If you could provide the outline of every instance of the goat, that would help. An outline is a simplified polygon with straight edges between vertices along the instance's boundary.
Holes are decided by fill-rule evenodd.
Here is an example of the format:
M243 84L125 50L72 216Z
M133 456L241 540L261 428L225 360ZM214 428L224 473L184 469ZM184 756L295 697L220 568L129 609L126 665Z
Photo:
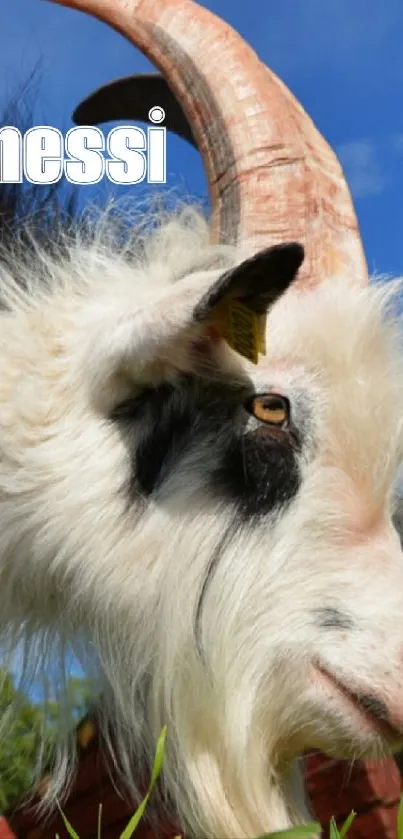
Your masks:
M103 726L126 781L136 797L150 768L160 728L168 726L167 756L156 808L174 818L188 837L247 837L292 826L309 818L297 755L311 747L346 758L383 756L403 746L403 564L399 538L393 526L395 480L402 453L403 377L400 333L394 306L400 283L369 285L354 209L338 161L294 98L235 32L192 0L66 0L66 4L98 16L126 35L154 61L169 82L156 81L167 102L180 102L170 126L197 143L206 164L213 205L209 223L193 208L183 210L149 231L140 225L123 244L109 213L101 214L90 235L87 227L51 233L50 247L28 229L1 250L0 523L0 582L4 644L13 649L20 643L43 664L56 645L74 645L97 662L104 684ZM107 118L114 92L143 83L132 79L95 93L76 112L78 120ZM55 778L56 792L65 784L66 760L61 759Z

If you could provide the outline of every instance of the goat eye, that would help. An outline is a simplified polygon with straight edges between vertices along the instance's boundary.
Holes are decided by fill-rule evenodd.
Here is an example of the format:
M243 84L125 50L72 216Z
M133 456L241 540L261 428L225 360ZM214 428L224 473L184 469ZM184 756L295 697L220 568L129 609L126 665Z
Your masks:
M259 420L264 423L283 428L287 428L290 420L290 405L288 399L277 394L271 394L256 395L250 398L245 404L245 409Z

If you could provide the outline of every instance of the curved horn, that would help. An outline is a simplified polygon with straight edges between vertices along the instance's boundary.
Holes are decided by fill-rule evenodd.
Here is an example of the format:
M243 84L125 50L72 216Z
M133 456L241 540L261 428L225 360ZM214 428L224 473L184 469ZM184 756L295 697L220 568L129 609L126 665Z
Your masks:
M97 125L105 122L119 120L138 120L146 123L149 119L148 114L152 103L156 103L165 110L165 124L166 128L186 140L197 148L197 144L190 125L180 105L164 79L160 74L138 74L120 78L97 89L78 105L72 116L73 121L78 125Z
M231 27L192 0L53 0L58 3L87 12L108 23L130 40L160 69L187 117L205 164L213 207L212 224L213 240L240 242L251 254L258 249L289 240L297 240L305 245L306 258L299 275L301 283L310 284L331 275L343 273L360 283L367 281L367 270L352 200L337 158L294 97L276 76L261 62L256 54Z

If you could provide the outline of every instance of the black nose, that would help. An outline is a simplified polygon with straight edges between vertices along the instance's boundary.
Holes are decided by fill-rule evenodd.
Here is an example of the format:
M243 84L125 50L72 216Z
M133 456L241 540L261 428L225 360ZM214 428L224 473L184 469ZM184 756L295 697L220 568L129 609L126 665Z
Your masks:
M385 722L390 722L389 713L385 703L377 698L370 695L357 696L358 704L367 712L377 720Z
M321 628L350 630L354 628L354 621L349 615L340 611L340 610L333 607L323 607L315 610L315 623Z

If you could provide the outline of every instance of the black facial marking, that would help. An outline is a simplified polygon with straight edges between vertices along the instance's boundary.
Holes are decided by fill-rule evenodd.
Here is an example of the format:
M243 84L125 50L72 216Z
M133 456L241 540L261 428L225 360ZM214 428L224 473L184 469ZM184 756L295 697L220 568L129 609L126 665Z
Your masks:
M163 384L156 389L148 389L139 397L133 400L129 400L113 412L112 419L117 420L122 428L130 435L130 430L136 435L137 423L141 420L147 425L147 431L139 426L141 435L140 442L132 447L131 454L133 467L130 482L130 497L136 497L139 488L143 494L149 495L159 486L175 464L178 454L183 451L187 438L195 425L197 417L192 409L191 400L186 399L186 391L181 391L169 384Z
M195 611L194 627L194 631L196 646L200 656L203 660L204 656L202 641L202 628L201 619L205 600L216 569L220 561L223 552L227 547L230 540L236 531L237 527L235 519L225 531L214 551L205 573L198 600Z
M299 490L301 479L298 461L299 443L294 436L274 427L262 426L254 430L247 432L232 440L223 453L220 465L215 472L213 479L215 488L237 501L242 515L248 518L252 516L263 515L289 503Z
M354 622L351 617L341 612L335 608L321 608L314 611L317 624L320 628L338 629L349 630L354 629Z
M130 484L130 498L135 499L139 495L148 496L161 487L165 481L186 458L187 454L200 452L200 457L192 457L192 467L196 483L206 486L220 500L228 500L244 518L267 514L289 502L298 491L300 484L298 457L301 443L295 429L288 431L257 422L253 430L247 428L250 416L243 406L246 398L245 389L230 387L226 383L206 384L191 376L183 376L175 385L164 384L157 388L145 390L141 395L116 409L110 418L118 423L127 442L132 465Z

